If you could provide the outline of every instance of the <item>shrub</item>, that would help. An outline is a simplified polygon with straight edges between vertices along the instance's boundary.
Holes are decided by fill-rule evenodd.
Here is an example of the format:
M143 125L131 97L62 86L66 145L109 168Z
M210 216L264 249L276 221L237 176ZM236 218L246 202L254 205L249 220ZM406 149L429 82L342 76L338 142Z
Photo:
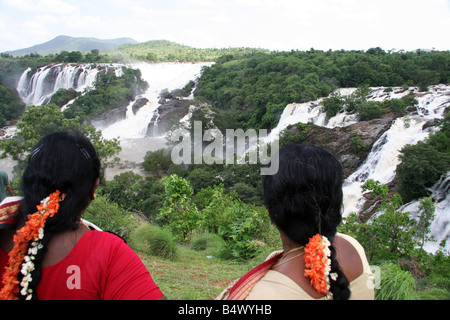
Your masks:
M175 238L169 230L161 228L161 227L147 223L143 223L132 233L131 238L131 247L135 250L143 253L160 257L172 260L176 258L178 252L176 243Z
M193 235L191 241L191 249L198 251L203 251L207 254L211 255L216 256L218 255L223 245L223 240L219 235L212 233L199 233Z
M233 220L228 213L229 209L228 208L233 205L233 194L226 194L223 185L221 184L203 189L197 193L195 203L199 209L201 207L201 219L199 226L203 229L210 232L217 233L218 229L222 226L228 225Z
M341 96L340 94L336 93L334 93L329 97L323 100L322 104L323 104L327 117L330 118L342 111L345 103L345 101Z
M107 197L101 196L97 196L97 197L86 210L83 216L83 218L96 225L103 230L114 232L121 237L128 241L131 231L137 227L138 223L137 217L123 209L115 203L109 201Z
M383 110L378 102L374 101L364 101L358 104L357 104L355 108L361 121L365 121L373 119L378 118L382 115L383 111Z
M408 201L425 196L428 194L427 188L431 187L444 174L450 169L450 154L445 152L440 152L436 147L429 143L421 141L415 145L406 145L401 151L400 158L401 162L397 167L396 171L400 186L400 192L407 202Z
M159 223L169 228L180 241L186 241L190 238L192 231L198 227L200 215L196 205L192 201L193 190L190 184L187 180L176 175L171 175L163 179L165 190L165 198L164 203L156 218Z
M350 142L350 148L352 152L356 154L360 154L365 152L368 151L368 146L365 144L363 139L356 133L351 137Z
M258 207L246 205L241 200L236 200L232 206L228 208L228 215L232 218L232 222L227 225L219 227L218 233L225 241L224 245L219 255L223 259L230 259L245 260L253 258L257 253L259 248L266 246L266 243L260 240L264 240L261 235L265 234L270 225L269 219L263 207Z

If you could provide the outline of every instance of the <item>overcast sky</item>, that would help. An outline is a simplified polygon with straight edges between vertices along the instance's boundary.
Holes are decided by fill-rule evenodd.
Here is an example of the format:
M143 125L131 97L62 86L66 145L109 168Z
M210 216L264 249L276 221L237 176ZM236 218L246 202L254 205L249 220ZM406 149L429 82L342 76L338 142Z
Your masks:
M141 42L164 39L199 48L254 47L275 50L307 50L311 48L326 50L360 50L378 46L386 50L395 49L414 50L418 48L450 50L450 0L0 0L0 52L28 47L48 41L59 35L107 39L129 37Z

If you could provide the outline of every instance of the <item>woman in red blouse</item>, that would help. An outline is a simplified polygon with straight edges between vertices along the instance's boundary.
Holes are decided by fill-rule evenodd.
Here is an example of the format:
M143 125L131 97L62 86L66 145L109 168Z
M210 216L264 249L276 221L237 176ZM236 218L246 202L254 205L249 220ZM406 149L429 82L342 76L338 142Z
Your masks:
M144 264L134 252L122 239L111 233L90 229L81 222L81 215L95 197L95 191L99 183L100 162L93 146L87 139L77 134L56 133L44 137L36 146L30 155L29 162L23 176L22 186L24 198L20 202L17 219L9 211L8 216L8 227L5 223L0 230L0 298L37 299L54 299L65 300L80 299L87 300L100 299L111 300L164 299L163 295L152 279Z

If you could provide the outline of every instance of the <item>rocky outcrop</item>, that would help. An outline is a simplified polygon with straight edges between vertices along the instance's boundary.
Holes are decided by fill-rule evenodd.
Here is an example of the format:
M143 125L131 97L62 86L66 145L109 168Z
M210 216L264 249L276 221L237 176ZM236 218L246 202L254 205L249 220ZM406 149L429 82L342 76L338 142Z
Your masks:
M104 128L108 127L116 122L126 119L128 106L124 105L117 108L112 109L107 111L101 115L93 119L92 118L92 123L95 127ZM149 101L147 98L140 98L135 101L131 107L134 114Z
M350 175L363 163L371 149L373 144L379 139L382 134L390 128L393 121L396 118L394 114L385 114L382 118L366 121L362 121L346 127L327 128L318 126L311 124L306 124L298 126L291 126L286 129L284 136L294 137L296 143L310 144L322 147L332 153L342 163L345 178Z
M149 100L146 98L140 98L136 100L132 106L132 110L133 114L136 114L138 110L148 103Z
M123 106L113 109L112 109L93 119L91 121L94 126L98 128L105 128L113 124L118 121L122 120L126 118L127 108L127 106Z
M169 100L160 100L161 105L157 109L154 114L147 128L147 136L159 136L161 135L176 122L183 118L187 114L189 110L189 101L185 100L171 99Z

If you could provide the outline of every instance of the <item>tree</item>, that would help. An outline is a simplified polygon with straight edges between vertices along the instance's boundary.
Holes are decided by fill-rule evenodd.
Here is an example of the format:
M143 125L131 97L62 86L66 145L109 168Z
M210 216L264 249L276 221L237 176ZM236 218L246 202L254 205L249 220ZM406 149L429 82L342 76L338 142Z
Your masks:
M429 241L433 239L427 235L431 232L431 222L433 221L435 213L435 209L436 209L434 204L430 198L424 198L420 200L419 210L420 209L418 220L417 229L418 237L420 241L420 248L423 249L425 241Z
M167 172L172 162L169 150L165 149L161 149L154 151L148 151L145 156L143 164L144 170L153 174L157 176L161 176L163 174Z
M324 107L327 117L328 118L330 118L334 116L342 110L344 106L345 101L341 96L339 93L334 93L328 98L324 99L322 103Z
M165 190L165 200L163 206L157 216L157 221L159 222L165 227L169 228L178 240L183 241L188 241L193 230L199 226L199 212L196 205L192 201L193 190L188 181L174 174L163 179Z
M227 213L229 207L232 206L234 195L225 193L224 185L214 185L216 186L206 188L197 193L195 198L195 202L201 211L200 213L201 217L200 227L208 232L217 233L219 227L227 225L233 222L232 218Z
M21 100L16 90L10 88L3 84L3 83L0 79L0 126L4 125L6 120L17 119L22 113L25 109L25 104Z
M396 171L400 186L400 192L407 202L427 195L427 189L437 182L441 176L443 174L450 170L450 153L441 152L431 144L422 141L414 145L409 145L404 147L401 151L400 158L401 162L397 167Z
M3 140L0 142L1 158L9 156L23 164L28 155L39 140L46 135L58 131L81 132L91 141L95 148L102 163L102 173L109 163L108 160L117 154L120 150L119 141L116 139L108 140L103 138L101 131L96 129L92 126L80 123L77 118L71 119L66 119L61 112L60 108L53 104L38 106L28 106L26 111L23 113L21 121L17 123L18 133L11 139Z
M80 62L82 60L83 56L81 52L77 51L73 51L69 53L67 57L67 62Z
M379 263L383 261L388 261L397 262L401 260L420 262L421 257L426 255L423 249L424 243L433 239L429 236L431 223L434 217L435 206L431 199L427 198L420 199L419 212L416 218L411 217L409 212L404 212L401 210L402 204L402 197L398 194L389 195L388 187L379 183L379 181L368 179L362 187L363 191L371 191L373 195L379 196L381 200L377 215L364 225L355 214L347 216L344 226L340 228L340 232L346 232L355 237L363 244L372 263Z

